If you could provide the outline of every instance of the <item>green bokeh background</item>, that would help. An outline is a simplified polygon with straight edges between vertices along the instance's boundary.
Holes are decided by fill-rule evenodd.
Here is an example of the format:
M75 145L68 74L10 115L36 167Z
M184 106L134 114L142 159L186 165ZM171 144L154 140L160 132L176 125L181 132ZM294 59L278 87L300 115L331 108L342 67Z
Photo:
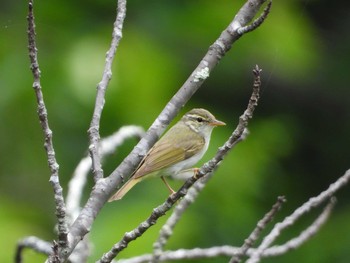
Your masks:
M240 246L259 220L275 201L278 195L284 195L289 199L275 220L279 221L308 199L326 188L350 167L350 91L349 87L350 49L350 5L348 1L296 1L274 1L271 13L262 27L240 39L182 111L197 107L207 108L228 125L214 131L211 145L202 162L210 158L233 130L248 101L252 85L252 67L258 63L263 70L263 84L262 99L250 126L250 137L230 153L202 194L181 220L166 249L205 247L226 244ZM123 36L113 67L113 77L108 89L101 125L101 136L107 136L125 124L136 124L148 128L157 115L190 74L213 42L228 24L244 1L179 0L175 1L129 1ZM0 190L1 262L11 262L17 240L24 236L35 235L46 240L54 239L54 206L41 130L38 120L27 51L26 26L27 1L2 1L0 5L0 150ZM62 184L65 189L73 170L81 158L86 155L88 144L87 131L93 110L95 89L102 75L105 54L109 46L116 5L115 1L53 1L35 1L39 61L42 73L42 84L60 170ZM122 201L109 204L99 214L91 233L94 249L90 262L94 262L128 231L132 229L148 216L153 208L166 198L167 192L160 180L149 180L138 186ZM281 257L263 260L265 262L348 262L350 238L349 186L338 194L338 204L330 219L317 235L301 248ZM120 256L129 257L152 251L152 244L167 216L141 238L132 243ZM135 144L137 140L129 140L116 154L106 160L104 170L106 174L113 170ZM279 239L280 243L297 234L315 219L321 209L317 209L288 231ZM46 258L28 250L24 252L25 262L41 262ZM199 262L227 262L227 258L218 258ZM84 200L92 186L90 179Z

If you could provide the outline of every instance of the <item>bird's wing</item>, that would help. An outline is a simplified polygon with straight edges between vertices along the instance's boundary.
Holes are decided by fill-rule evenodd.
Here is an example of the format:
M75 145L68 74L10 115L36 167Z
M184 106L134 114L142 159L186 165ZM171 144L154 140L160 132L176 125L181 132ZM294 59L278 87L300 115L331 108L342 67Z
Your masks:
M150 150L147 154L134 174L133 178L139 178L149 173L161 170L174 164L191 157L195 154L202 149L205 143L204 139L198 141L197 134L187 136L182 140L173 140L173 138L166 138L167 136L161 138ZM176 141L176 143L173 142Z

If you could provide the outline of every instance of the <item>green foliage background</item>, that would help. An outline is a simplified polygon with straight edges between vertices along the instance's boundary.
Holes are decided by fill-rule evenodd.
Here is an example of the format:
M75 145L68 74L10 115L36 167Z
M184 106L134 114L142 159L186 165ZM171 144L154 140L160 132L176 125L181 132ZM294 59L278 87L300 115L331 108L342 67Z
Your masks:
M251 92L253 65L259 64L264 74L262 99L250 127L250 137L229 154L201 196L182 219L168 245L168 249L203 247L227 244L240 246L259 220L275 201L278 195L285 195L288 200L274 222L280 220L309 198L323 190L349 168L350 101L349 74L350 62L349 1L274 1L271 14L261 28L240 39L186 106L183 112L194 107L205 107L229 125L215 130L210 148L203 161L208 160L236 126L239 116L244 110ZM167 102L191 73L208 48L228 24L244 1L173 1L129 1L123 36L113 68L113 78L108 89L106 103L101 125L101 135L105 137L125 124L137 124L147 128ZM27 2L23 1L2 1L0 5L0 150L0 190L1 262L11 262L17 240L24 236L35 235L47 240L54 239L54 206L42 136L36 113L36 106L27 52L26 25ZM62 184L65 189L74 168L87 151L88 144L87 131L94 104L95 88L101 77L105 53L109 46L117 1L54 1L35 1L39 61L42 72L42 83L59 164ZM167 192L160 180L151 180L139 185L122 201L106 205L94 224L91 235L94 245L93 262L121 238L123 233L132 229L149 215L152 209L166 198ZM330 220L314 238L301 248L282 257L262 261L264 262L348 262L350 237L349 187L338 194L338 204ZM152 243L158 233L160 223L131 245L120 257L128 257L152 251ZM130 140L113 156L106 161L104 168L106 174L113 170L137 141ZM317 209L280 238L279 243L297 234L313 220L321 210ZM25 262L43 261L44 257L26 250ZM228 262L225 258L200 262ZM92 187L91 181L86 192Z

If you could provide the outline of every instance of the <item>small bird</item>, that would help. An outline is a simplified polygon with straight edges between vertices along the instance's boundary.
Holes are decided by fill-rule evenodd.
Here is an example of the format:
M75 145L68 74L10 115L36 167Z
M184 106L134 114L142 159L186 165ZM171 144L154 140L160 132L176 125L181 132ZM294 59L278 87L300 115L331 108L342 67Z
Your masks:
M120 200L131 188L139 182L149 177L160 176L171 192L174 192L167 183L163 176L170 175L175 177L183 171L193 166L202 158L208 147L213 127L226 125L225 123L216 119L210 112L204 109L193 109L185 114L180 120L161 137L147 153L131 177L108 201Z

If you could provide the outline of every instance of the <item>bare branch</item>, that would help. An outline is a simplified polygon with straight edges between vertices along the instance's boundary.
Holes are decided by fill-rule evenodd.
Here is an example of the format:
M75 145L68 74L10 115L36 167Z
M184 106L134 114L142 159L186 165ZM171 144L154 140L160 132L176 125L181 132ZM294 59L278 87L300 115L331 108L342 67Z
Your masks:
M256 249L250 248L246 249L246 254L252 258L259 252L259 257L257 263L263 257L268 257L277 256L285 253L300 246L313 236L327 220L335 204L335 199L331 197L349 182L350 178L350 170L349 170L334 183L330 185L328 189L321 193L316 197L314 197L294 211L292 215L288 217L281 223L276 224L274 228L268 236L264 240L269 237L272 233L283 229L287 223L289 226L295 223L295 218L299 217L318 205L330 198L330 201L319 217L315 220L313 224L306 229L297 237L290 240L284 244L267 248L260 253L260 247ZM232 257L241 256L242 252L242 248L230 246L219 246L221 247L186 249L181 249L174 251L165 251L159 256L158 260L163 261L187 259L191 259L206 258L222 256L228 256ZM153 261L153 254L146 254L141 256L135 257L129 259L119 260L118 263L139 263ZM263 226L267 223L264 219L271 220L271 216L276 213L279 208L280 204L275 204L270 212L263 219L263 225L260 225L261 221L258 224L257 229L254 230L251 236L256 234L255 231L260 231ZM282 204L283 200L281 198L278 202ZM252 240L257 239L254 236Z
M92 163L90 157L84 157L80 162L76 168L74 172L73 176L69 183L67 197L67 214L72 222L76 219L79 214L80 210L80 204L83 191L87 178L87 176L91 168ZM144 134L144 129L138 126L130 125L121 128L113 134L105 138L102 138L100 142L100 150L99 154L101 158L101 160L107 155L113 154L120 145L124 143L126 139L133 137L141 138Z
M52 243L45 241L33 236L29 236L24 238L19 241L18 240L17 247L15 257L15 262L18 263L22 263L22 253L24 248L30 248L35 251L46 255L50 255L53 251L52 247Z
M302 245L317 233L324 224L328 219L336 203L336 198L332 197L327 205L322 212L312 224L307 228L297 237L290 240L284 244L277 246L273 246L263 252L262 256L265 257L269 257L281 255L286 253L291 250L295 250L296 249Z
M120 241L114 245L110 251L104 254L98 262L103 263L111 262L119 253L127 247L130 242L138 238L152 226L156 223L158 219L171 209L174 204L187 193L188 189L199 179L208 174L212 173L219 163L238 140L241 140L242 135L246 129L248 124L248 120L252 118L254 111L259 99L260 85L261 87L260 74L261 71L257 65L253 71L255 78L252 95L251 96L247 108L242 116L240 116L238 125L224 146L220 147L214 158L203 165L195 175L188 179L180 189L180 190L168 197L165 202L153 210L149 218L139 224L139 226L130 232L126 233Z
M68 229L66 221L66 209L61 186L59 180L59 166L56 160L56 158L52 138L52 132L49 126L47 111L44 100L40 80L40 70L37 55L35 25L33 9L33 0L29 0L29 10L27 18L28 24L28 47L31 66L30 66L34 79L33 86L37 100L39 120L45 137L45 141L44 145L46 152L51 175L49 180L54 190L54 194L56 214L58 225L58 242L61 247L67 247L67 237Z
M103 171L101 165L101 160L99 154L99 142L100 136L99 132L100 120L105 101L105 93L110 80L112 76L112 63L114 59L116 52L117 48L122 37L122 30L124 21L126 14L126 0L118 0L117 14L113 29L111 46L106 55L105 67L102 78L100 82L97 87L97 91L94 111L91 123L88 131L90 139L90 146L89 148L92 161L92 169L94 176L95 183L96 182L103 177Z
M266 7L261 15L250 24L239 29L238 32L238 33L242 35L244 34L252 31L259 27L265 20L267 17L271 9L272 4L272 0L269 0L269 1Z
M159 257L159 262L192 259L203 259L214 258L222 256L232 256L237 259L243 255L241 254L252 255L255 253L256 249L251 248L250 240L245 245L245 251L241 251L243 247L240 248L231 246L222 246L207 248L181 249L174 251L164 251ZM335 204L335 199L332 198L324 210L311 226L306 229L297 237L290 240L282 245L270 247L263 252L261 256L264 257L273 257L281 255L291 250L299 247L313 236L327 220ZM259 233L266 225L280 208L285 199L279 197L277 202L269 213L259 222L257 227L249 238L254 239L258 238ZM145 254L145 255L117 261L119 263L135 263L152 262L153 258L153 254Z
M271 210L259 221L256 227L247 239L245 240L243 245L235 256L231 258L230 263L239 263L244 255L247 253L248 249L250 249L258 239L259 238L262 231L262 230L266 228L267 224L271 222L276 214L281 208L284 202L286 202L286 201L285 197L281 196L279 197L278 197L277 201L273 206Z
M69 223L73 222L79 214L80 210L80 205L84 187L86 183L87 177L91 168L92 163L91 158L87 156L81 160L77 167L69 184L67 198L67 215L69 219ZM124 143L128 138L135 137L139 139L144 135L144 129L138 126L129 125L131 126L125 126L121 128L116 132L109 136L101 139L100 144L99 153L102 162L105 156L115 153L118 147ZM78 244L73 252L69 258L70 262L75 263L86 262L91 250L91 245L89 241L88 235L86 235L82 241Z
M89 235L86 235L83 240L81 240L72 253L69 258L69 263L79 263L88 262L89 257L91 254L91 253L93 246L90 241L89 239Z
M282 231L295 223L302 216L309 212L311 209L316 207L332 197L339 189L343 187L349 182L350 178L350 170L349 170L334 183L329 186L328 189L319 194L318 196L310 198L308 201L294 211L291 215L287 217L281 222L276 224L270 233L264 239L261 244L257 249L252 255L251 258L246 262L253 263L259 262L259 261L262 256L263 252L275 241Z
M185 249L181 249L174 251L166 251L160 256L159 261L163 262L164 261L192 259L213 258L221 256L227 256L225 257L236 255L234 254L238 252L239 248L230 246L216 246L218 247L204 248ZM152 258L153 254L146 254L141 256L135 257L128 259L118 260L117 263L140 263L149 262Z

